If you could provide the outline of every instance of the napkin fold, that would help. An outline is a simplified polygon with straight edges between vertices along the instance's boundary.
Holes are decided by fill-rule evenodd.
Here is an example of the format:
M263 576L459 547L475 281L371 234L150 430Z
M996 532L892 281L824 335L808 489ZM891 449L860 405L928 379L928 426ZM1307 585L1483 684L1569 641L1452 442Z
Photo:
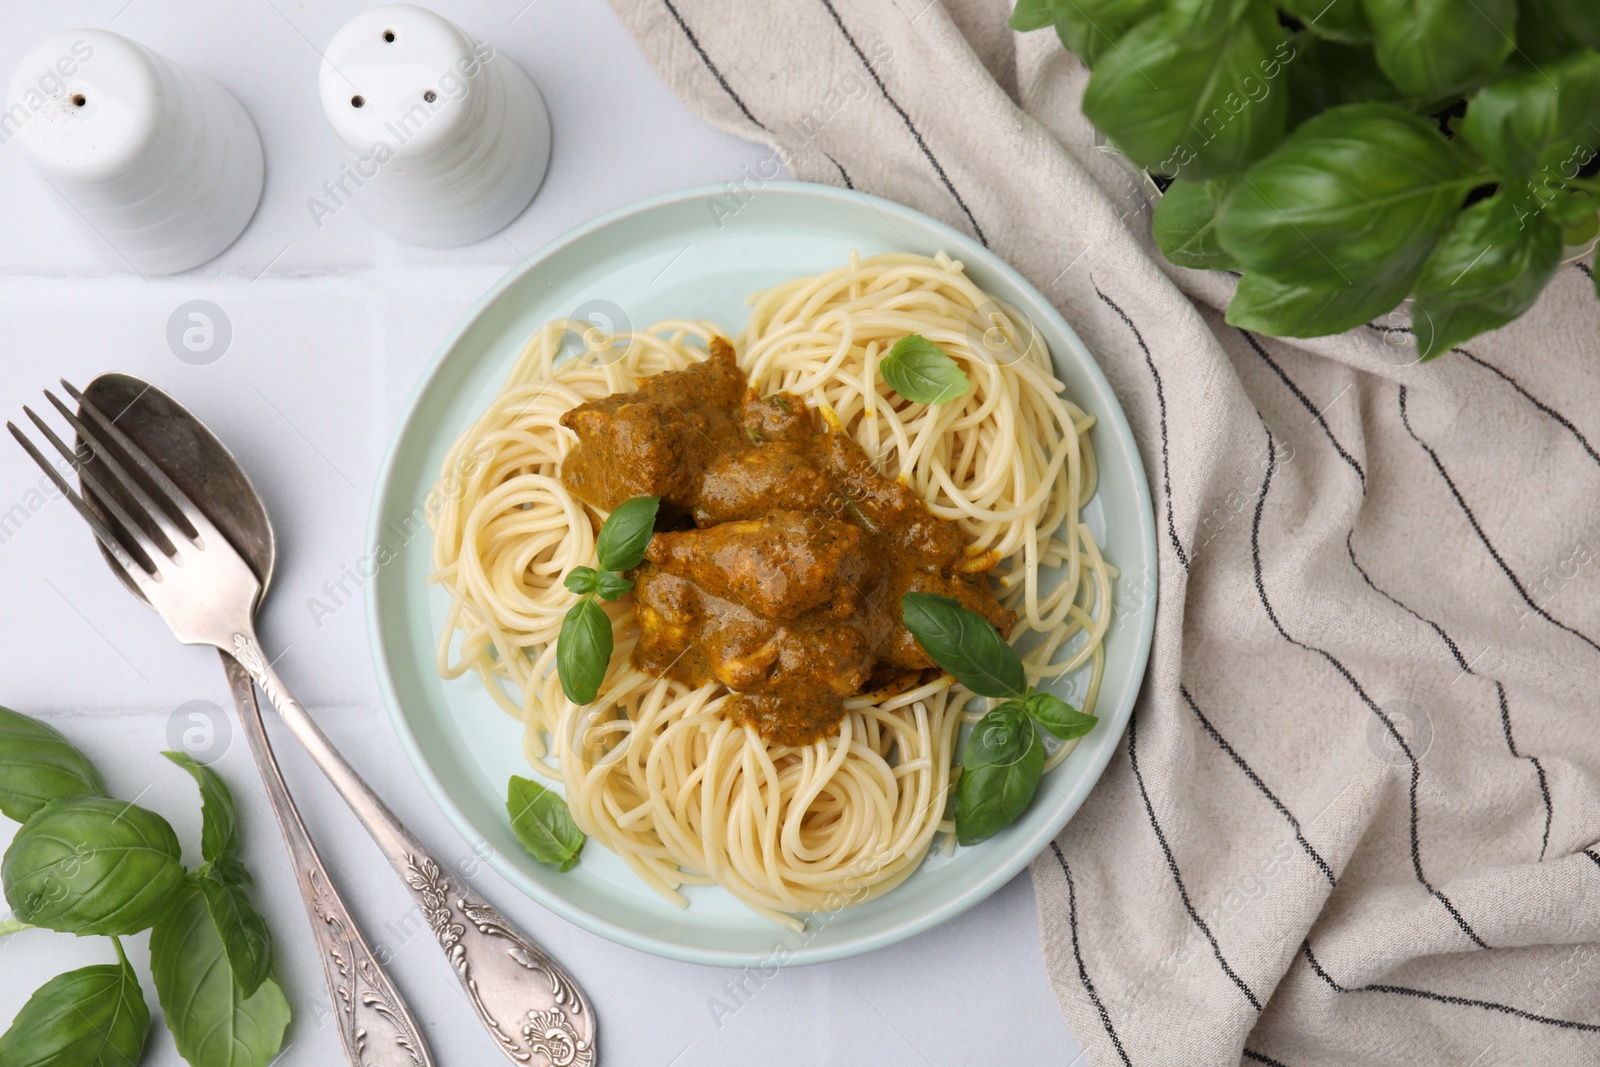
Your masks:
M1151 662L1126 739L1085 805L1032 866L1046 966L1060 1004L1091 1065L1600 1063L1600 489L1600 304L1586 263L1562 269L1529 315L1434 362L1419 366L1404 314L1335 337L1291 342L1249 334L1224 324L1232 277L1168 267L1149 245L1149 207L1127 169L1100 149L1078 106L1088 73L1049 33L1013 34L1004 0L783 0L611 0L643 50L679 96L718 128L771 145L774 155L734 184L753 192L785 163L797 178L857 188L905 203L972 234L1031 279L1078 331L1110 380L1138 437L1156 508L1160 592ZM1125 572L1116 589L1121 614L1148 610L1149 577Z

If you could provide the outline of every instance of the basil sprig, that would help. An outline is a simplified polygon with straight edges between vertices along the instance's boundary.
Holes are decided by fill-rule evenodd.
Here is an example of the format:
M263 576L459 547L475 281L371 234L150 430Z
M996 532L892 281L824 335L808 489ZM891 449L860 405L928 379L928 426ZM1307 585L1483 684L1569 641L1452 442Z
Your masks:
M917 333L900 338L878 365L880 374L895 392L906 399L925 404L946 403L967 394L971 383L960 366L937 345Z
M1044 744L1035 726L1041 727L1062 741L1089 734L1098 721L1096 716L1084 714L1053 694L1038 692L1028 686L1021 659L985 618L963 607L956 600L934 594L911 592L902 596L902 621L935 664L976 695L1005 699L978 720L963 746L961 775L956 788L955 817L958 843L966 846L988 838L1013 823L1028 806L1039 784L1045 760Z
M564 586L581 597L566 613L557 642L557 672L567 698L579 705L593 703L604 679L614 646L610 620L597 601L614 601L630 592L634 583L619 572L636 567L643 561L660 503L659 497L641 496L624 501L610 514L602 526L596 542L599 569L586 566L574 567L563 579Z
M513 776L509 782L506 806L512 827L519 841L532 856L541 862L556 865L561 873L569 870L578 863L580 853L586 841L586 835L578 828L562 798L556 793L529 779Z
M180 1054L197 1067L265 1067L278 1053L291 1014L286 998L270 977L271 944L266 924L245 893L252 879L241 861L239 823L231 792L214 770L181 753L165 754L194 777L202 794L202 865L190 873L182 866L178 837L158 813L106 796L98 770L56 730L16 713L0 708L0 811L27 816L0 863L0 883L18 922L83 935L110 934L120 962L57 975L37 991L0 1040L0 1064L128 1066L140 1060L150 1016L117 935L151 928L152 975Z

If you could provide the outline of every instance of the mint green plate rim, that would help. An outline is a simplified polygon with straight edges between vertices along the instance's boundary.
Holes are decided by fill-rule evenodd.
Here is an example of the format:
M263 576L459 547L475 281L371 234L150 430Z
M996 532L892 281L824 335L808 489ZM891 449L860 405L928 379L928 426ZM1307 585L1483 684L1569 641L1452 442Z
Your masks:
M607 248L674 219L700 201L704 223L684 226L691 245L732 236L802 245L843 226L860 225L862 255L883 251L950 252L982 288L1025 312L1042 334L1073 400L1098 418L1094 436L1102 483L1094 503L1111 496L1102 546L1121 572L1113 597L1120 618L1106 638L1107 664L1097 709L1102 724L1045 780L1028 811L1011 827L983 843L931 861L882 897L839 912L809 917L807 933L795 935L753 916L690 914L661 901L617 861L601 880L582 873L602 846L590 843L578 868L562 875L519 850L503 808L504 782L491 789L481 765L474 769L443 684L432 673L432 646L421 641L433 626L411 583L432 543L427 533L406 539L396 554L402 565L382 561L365 591L370 644L382 696L402 746L435 803L473 848L456 866L465 874L480 856L524 894L571 922L622 945L683 962L733 967L814 963L845 958L893 944L961 914L997 890L1041 852L1076 812L1110 760L1131 715L1148 659L1154 626L1158 562L1151 497L1134 436L1105 376L1072 328L1027 280L973 239L908 207L863 193L807 183L770 182L751 192L706 185L652 197L607 213L567 233L510 271L483 296L443 342L407 403L380 470L368 525L368 545L386 545L396 532L391 518L417 512L416 488L438 475L417 452L439 457L466 424L434 425L429 409L476 392L485 403L513 358L479 337L535 273L551 284L539 267L589 252L603 265ZM449 393L448 371L474 371L478 385ZM542 307L521 316L541 320L570 312L565 306ZM929 878L930 891L907 892ZM633 888L655 900L630 898ZM743 320L722 322L737 331ZM618 870L635 885L620 884Z

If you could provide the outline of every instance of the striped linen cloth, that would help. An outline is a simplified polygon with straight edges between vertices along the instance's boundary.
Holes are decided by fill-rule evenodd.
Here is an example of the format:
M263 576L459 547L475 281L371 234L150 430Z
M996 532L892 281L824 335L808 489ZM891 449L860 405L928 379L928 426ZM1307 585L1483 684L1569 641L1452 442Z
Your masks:
M640 45L677 94L721 129L770 144L798 178L858 188L908 204L975 235L1045 292L1096 354L1138 435L1157 510L1160 598L1151 665L1127 737L1085 806L1032 867L1045 960L1060 1005L1092 1064L1600 1064L1600 514L1600 305L1586 264L1562 269L1530 315L1431 364L1417 366L1403 315L1333 338L1291 343L1244 333L1223 323L1232 278L1165 267L1148 245L1148 212L1122 167L1099 151L1078 106L1087 74L1048 32L1014 35L1004 0L612 0ZM1124 610L1139 610L1133 577L1120 583ZM748 192L777 167L741 180Z

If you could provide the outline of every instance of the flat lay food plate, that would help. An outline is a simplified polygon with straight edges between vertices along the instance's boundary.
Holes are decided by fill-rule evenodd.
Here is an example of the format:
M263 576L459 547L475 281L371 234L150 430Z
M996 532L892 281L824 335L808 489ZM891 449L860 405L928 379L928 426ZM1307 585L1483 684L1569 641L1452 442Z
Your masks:
M1157 557L1149 491L1133 436L1107 382L1074 331L1029 283L972 239L902 205L848 190L797 183L772 183L736 194L719 187L691 189L640 202L595 220L554 243L499 281L444 343L409 403L380 476L368 531L380 567L367 588L368 625L379 679L398 736L436 802L467 840L457 851L464 863L482 856L518 888L565 919L620 943L677 960L725 966L833 960L889 945L959 914L996 890L1040 852L1075 812L1105 767L1127 723L1146 665L1153 627ZM450 446L493 397L530 335L552 317L588 319L607 332L643 328L661 319L710 319L736 334L748 317L747 295L781 282L843 264L853 249L865 256L883 252L949 253L978 285L1031 320L1049 349L1068 397L1098 420L1091 433L1099 465L1099 490L1082 515L1117 570L1096 729L1044 781L1018 821L988 840L943 856L936 846L913 876L884 895L838 912L806 916L807 929L795 934L753 913L719 886L685 886L691 906L680 910L657 895L616 856L592 841L576 867L564 873L536 861L517 843L505 810L506 783L512 775L527 775L520 724L498 708L473 674L443 682L435 672L437 640L450 598L428 584L432 541L424 523L426 503ZM1083 693L1085 669L1049 688L1070 701Z

